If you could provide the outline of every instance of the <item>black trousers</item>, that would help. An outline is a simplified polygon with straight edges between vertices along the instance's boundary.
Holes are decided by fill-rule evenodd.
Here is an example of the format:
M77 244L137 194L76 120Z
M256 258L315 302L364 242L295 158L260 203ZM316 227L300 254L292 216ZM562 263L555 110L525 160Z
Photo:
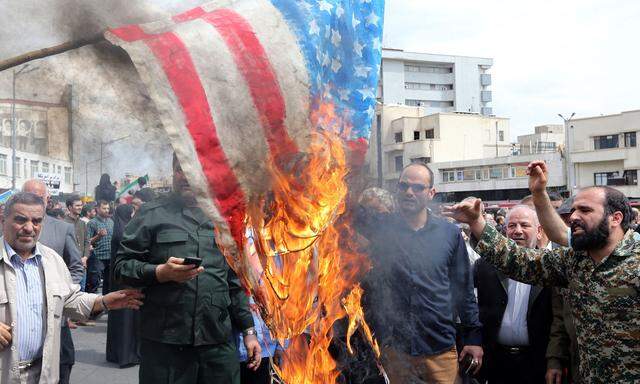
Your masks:
M245 362L240 363L241 384L271 384L270 367L270 362L268 357L262 359L259 368L255 371L247 368L247 363Z
M185 346L168 344L142 339L141 344L141 360L139 372L139 384L209 384L213 383L240 384L240 368L235 343L229 342L220 344L203 346Z
M61 332L60 345L61 346L60 353L60 384L69 384L70 376L73 364L75 363L75 354L74 345L70 329L65 323L61 328Z
M517 353L510 352L503 348L498 346L492 353L489 359L489 363L487 375L488 382L491 384L545 384L545 372L546 360L536 361L534 355L530 349L526 349L521 352Z
M109 293L110 273L109 274L110 260L98 260L95 256L91 256L88 261L87 275L86 288L86 292L91 293L96 293L100 284L101 278L103 282L102 291L103 295Z

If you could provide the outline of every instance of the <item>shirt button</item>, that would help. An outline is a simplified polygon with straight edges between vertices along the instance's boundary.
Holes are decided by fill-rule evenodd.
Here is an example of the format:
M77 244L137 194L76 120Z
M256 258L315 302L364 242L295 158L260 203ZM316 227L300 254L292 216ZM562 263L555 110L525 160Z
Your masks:
M12 346L11 349L12 351L16 351L16 347L14 346Z
M16 326L16 323L15 322L11 322L11 326L14 327Z

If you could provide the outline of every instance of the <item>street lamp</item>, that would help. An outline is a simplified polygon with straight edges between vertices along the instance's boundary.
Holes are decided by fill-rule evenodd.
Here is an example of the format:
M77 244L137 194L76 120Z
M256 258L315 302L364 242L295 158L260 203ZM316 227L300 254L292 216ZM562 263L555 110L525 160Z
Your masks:
M26 71L30 64L26 64L18 70L13 69L12 74L12 126L11 142L12 154L12 190L16 190L16 171L17 169L16 164L16 79L19 75L23 75L38 69L38 67L32 67Z
M129 135L125 135L127 136L122 136L122 137L107 141L101 140L100 145L100 159L99 157L100 163L100 175L102 175L103 171L103 153L104 147L105 147L116 142L123 140L131 136Z
M574 167L571 160L571 156L570 145L572 137L571 137L569 129L571 120L575 115L574 111L569 118L565 118L561 113L557 115L564 121L565 139L565 167L567 188L569 192L569 197L573 196L574 182L575 182Z

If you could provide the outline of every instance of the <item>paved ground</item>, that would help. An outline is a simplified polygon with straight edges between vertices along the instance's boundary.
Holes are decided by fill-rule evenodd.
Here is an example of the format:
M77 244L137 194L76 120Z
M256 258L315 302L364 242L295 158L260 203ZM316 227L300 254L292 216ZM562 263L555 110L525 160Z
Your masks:
M138 384L138 367L133 367L121 369L116 365L111 363L106 362L105 356L106 340L107 317L103 316L96 322L96 326L84 327L79 327L72 332L76 353L76 362L73 368L71 376L71 384L100 384L104 383L115 384Z

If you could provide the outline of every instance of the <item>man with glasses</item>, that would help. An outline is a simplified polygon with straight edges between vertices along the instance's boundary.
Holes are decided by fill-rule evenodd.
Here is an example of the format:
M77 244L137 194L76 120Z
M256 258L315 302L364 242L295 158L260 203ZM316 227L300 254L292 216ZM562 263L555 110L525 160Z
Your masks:
M356 214L356 223L360 231L371 243L372 270L366 278L367 294L364 302L368 318L383 349L383 364L392 383L455 383L458 371L458 361L464 361L463 368L470 373L476 373L482 364L481 332L477 304L473 289L473 281L466 246L458 227L431 213L427 207L434 195L433 174L426 164L416 163L406 167L400 176L397 193L398 213L380 213L360 207ZM464 345L460 354L456 349L456 317L460 318L463 330L462 341Z

